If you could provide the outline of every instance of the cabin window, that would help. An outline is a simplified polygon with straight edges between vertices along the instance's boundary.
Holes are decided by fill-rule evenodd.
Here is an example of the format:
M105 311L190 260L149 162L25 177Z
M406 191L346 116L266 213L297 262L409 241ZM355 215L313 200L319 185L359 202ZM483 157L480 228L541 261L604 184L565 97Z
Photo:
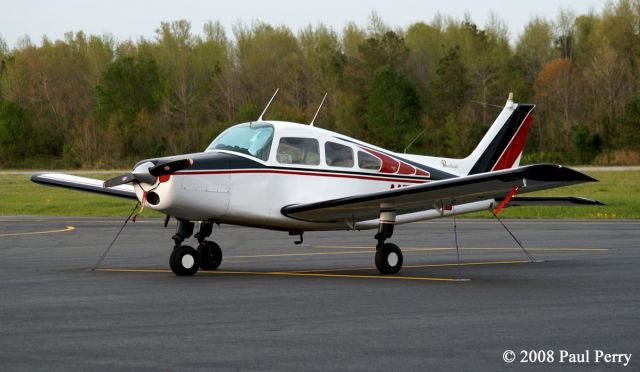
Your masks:
M286 137L280 138L280 140L276 155L276 159L279 163L288 164L319 165L320 161L319 148L319 143L316 139L308 138Z
M353 150L348 146L333 142L325 142L325 152L326 162L328 166L339 167L353 167L354 163L354 159Z
M382 163L380 159L368 153L359 150L358 155L358 166L363 169L376 170L376 171L381 169Z
M265 161L268 159L271 148L274 130L272 125L264 123L247 123L234 126L228 129L218 136L209 146L207 150L226 150L248 155L258 158Z

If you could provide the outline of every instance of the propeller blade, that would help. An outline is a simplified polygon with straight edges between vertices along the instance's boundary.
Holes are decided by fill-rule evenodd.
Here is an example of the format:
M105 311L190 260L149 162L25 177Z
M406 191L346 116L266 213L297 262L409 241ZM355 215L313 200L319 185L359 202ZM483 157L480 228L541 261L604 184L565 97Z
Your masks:
M157 177L174 173L186 168L187 168L193 164L193 160L189 159L181 159L154 166L152 162L146 162L140 165L131 173L120 175L105 181L102 186L106 188L120 185L135 181L149 183L151 184L155 182Z
M163 175L171 174L187 168L193 164L193 159L181 159L172 161L152 167L148 170L150 174L156 177Z
M117 186L131 182L135 180L135 176L131 173L127 173L127 174L120 175L105 181L103 184L103 187L106 188Z

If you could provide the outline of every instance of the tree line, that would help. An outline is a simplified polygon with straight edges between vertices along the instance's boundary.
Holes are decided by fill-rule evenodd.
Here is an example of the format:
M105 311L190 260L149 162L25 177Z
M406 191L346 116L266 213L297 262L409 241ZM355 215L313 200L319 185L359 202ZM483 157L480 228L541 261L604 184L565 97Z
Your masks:
M367 25L348 24L340 32L323 25L309 26L295 33L287 27L260 23L234 25L231 38L219 22L208 22L198 34L186 20L161 23L152 39L118 41L109 35L87 35L83 32L67 33L62 41L44 38L38 46L25 37L11 50L0 37L0 167L128 168L139 158L201 151L218 133L234 123L255 120L277 87L281 91L264 118L309 123L326 91L328 97L315 125L401 152L415 139L408 151L413 153L463 157L471 151L503 106L508 92L513 92L517 101L538 104L522 162L561 162L573 164L639 164L640 156L640 0L621 0L608 3L601 13L576 14L561 9L555 19L533 18L512 44L505 23L493 15L482 30L468 17L460 19L437 15L430 23L420 22L404 28L392 28L373 12Z

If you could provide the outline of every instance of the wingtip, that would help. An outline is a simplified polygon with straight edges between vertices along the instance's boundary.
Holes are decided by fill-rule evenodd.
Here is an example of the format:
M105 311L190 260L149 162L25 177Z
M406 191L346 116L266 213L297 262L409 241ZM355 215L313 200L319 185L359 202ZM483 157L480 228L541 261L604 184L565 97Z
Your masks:
M558 164L534 164L522 167L524 170L528 178L550 181L566 181L579 183L594 182L598 182L598 180L588 175L574 169Z
M42 183L42 181L47 177L42 177L46 175L51 175L55 173L43 172L36 172L38 173L33 173L30 177L30 181L36 183Z

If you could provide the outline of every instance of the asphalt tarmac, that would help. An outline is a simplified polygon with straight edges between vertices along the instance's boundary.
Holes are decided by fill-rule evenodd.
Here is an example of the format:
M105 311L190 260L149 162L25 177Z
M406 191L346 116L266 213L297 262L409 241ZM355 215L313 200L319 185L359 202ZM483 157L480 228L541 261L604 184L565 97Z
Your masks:
M286 233L225 226L214 229L213 239L223 247L224 259L219 272L199 272L195 277L176 277L167 269L173 229L164 229L160 220L143 220L127 226L98 271L90 270L118 231L121 219L48 218L0 216L0 370L63 370L367 370L545 370L578 366L586 370L640 369L640 221L510 221L505 222L539 262L531 262L496 220L458 220L459 266L455 248L452 219L398 226L391 241L399 245L404 251L404 268L398 275L380 276L373 265L375 239L372 232L305 233L305 243L297 247ZM610 354L632 354L626 368L619 363L595 361L597 350ZM552 361L523 363L524 352L551 351ZM568 354L561 363L561 352L588 355L589 362L571 363ZM513 350L517 360L507 364L502 358L506 350Z

